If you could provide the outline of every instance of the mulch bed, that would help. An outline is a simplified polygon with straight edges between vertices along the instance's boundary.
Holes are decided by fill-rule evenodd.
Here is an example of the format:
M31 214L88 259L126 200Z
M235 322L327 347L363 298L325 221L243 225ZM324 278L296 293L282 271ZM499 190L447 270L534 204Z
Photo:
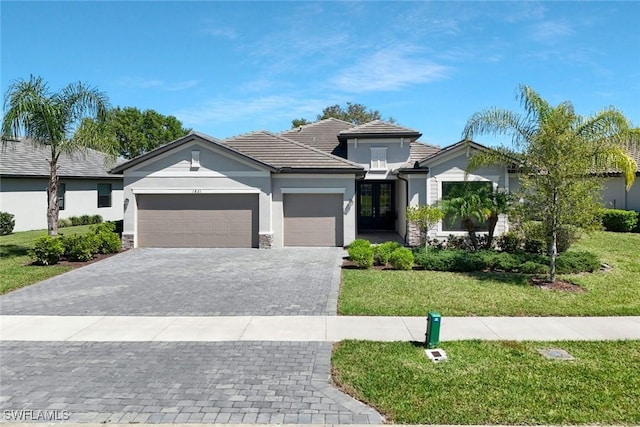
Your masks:
M111 257L120 253L124 251L121 251L117 253L105 254L98 254L94 255L94 258L88 261L76 261L60 260L55 266L68 266L72 268L72 269L76 269ZM37 264L33 262L25 264L27 265L32 265L36 266Z
M536 277L532 277L528 280L530 285L546 290L553 290L567 292L575 292L579 293L587 291L579 285L563 280L557 280L553 283L549 282L547 278ZM357 265L346 257L344 257L342 265L342 269L360 269ZM375 265L370 268L373 270L391 270L391 267Z

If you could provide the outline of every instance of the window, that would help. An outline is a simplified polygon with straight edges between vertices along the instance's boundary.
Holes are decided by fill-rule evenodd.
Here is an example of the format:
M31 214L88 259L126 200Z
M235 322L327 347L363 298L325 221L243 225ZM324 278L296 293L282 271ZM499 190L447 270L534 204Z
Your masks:
M371 150L371 170L387 170L387 147L373 147L369 150Z
M98 208L107 207L111 207L112 205L111 197L112 189L112 184L97 184L98 202Z
M493 184L489 181L476 181L472 182L462 181L456 181L452 182L442 182L442 200L447 200L460 197L461 198L465 197L466 194L483 191L488 191L490 194L493 190ZM451 222L452 216L450 215L446 215L442 222L442 231L467 231L463 224L462 218L458 218L455 222ZM473 222L474 222L476 231L488 231L488 224L485 222L480 224L474 217Z
M58 186L57 194L58 204L59 210L64 210L65 208L65 202L66 184L64 183L59 183Z

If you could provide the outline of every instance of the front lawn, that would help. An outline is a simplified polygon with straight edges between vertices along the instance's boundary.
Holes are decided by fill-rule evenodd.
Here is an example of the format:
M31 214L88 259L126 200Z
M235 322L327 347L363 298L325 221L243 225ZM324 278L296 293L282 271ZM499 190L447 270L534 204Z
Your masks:
M28 255L28 251L33 248L34 241L39 237L47 235L47 230L37 230L33 231L19 232L4 236L0 236L0 294L44 280L70 270L70 266L35 266L29 264L33 261ZM90 231L90 225L82 225L84 226L67 227L59 229L59 234L84 234Z
M530 286L526 275L491 273L458 273L427 271L390 271L345 269L342 273L342 284L339 301L339 313L345 315L378 315L425 316L428 311L436 310L445 316L583 316L640 315L640 234L599 232L585 237L573 246L572 250L586 250L597 254L601 260L612 267L611 271L559 276L581 286L586 292L550 291Z
M640 424L640 376L636 373L640 363L640 341L594 342L500 342L464 341L442 343L442 347L447 353L450 360L435 364L426 357L422 347L406 342L385 343L361 341L345 341L336 345L332 358L334 381L345 391L379 410L391 423L430 424L514 424L576 425L581 424ZM577 360L567 361L545 359L536 350L545 348L561 348L567 350Z

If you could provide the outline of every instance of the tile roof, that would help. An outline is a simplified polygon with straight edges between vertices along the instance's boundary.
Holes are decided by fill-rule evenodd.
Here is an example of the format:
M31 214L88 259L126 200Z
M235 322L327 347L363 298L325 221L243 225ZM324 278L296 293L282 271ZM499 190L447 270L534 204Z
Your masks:
M340 143L337 137L340 132L354 127L354 125L348 122L333 118L321 120L289 130L281 132L279 135L318 149L337 156L345 158L347 157L346 145Z
M361 166L347 160L327 153L321 150L301 143L288 138L265 131L258 131L240 135L223 140L222 143L239 152L278 168L290 169L323 170L332 170L336 169L347 170L364 170Z
M425 158L435 154L441 151L442 149L441 147L429 144L424 143L419 141L412 141L410 144L410 151L409 164L412 166L417 162Z
M49 161L50 157L50 148L36 145L25 140L5 141L0 149L0 176L48 177L50 173ZM91 149L87 149L70 156L65 154L61 154L58 161L58 173L59 177L92 178L122 178L109 173L109 169L125 160L110 161L105 154Z
M392 123L379 120L375 120L341 131L339 134L339 138L367 136L393 136L418 138L422 135L416 130L400 126Z

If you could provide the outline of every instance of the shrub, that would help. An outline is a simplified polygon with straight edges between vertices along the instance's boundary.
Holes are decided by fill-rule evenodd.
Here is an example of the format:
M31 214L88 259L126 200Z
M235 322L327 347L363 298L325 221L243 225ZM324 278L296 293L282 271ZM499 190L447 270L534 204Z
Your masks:
M603 216L603 225L607 231L618 232L632 232L638 224L638 214L634 211L630 211L618 209L605 209Z
M62 240L64 247L64 256L70 261L87 261L92 259L94 254L98 253L99 245L99 240L95 234L76 235L62 236Z
M115 232L120 236L122 235L123 231L123 220L117 220L115 221L111 221L109 222L113 223L115 228L114 231Z
M90 215L83 215L79 217L79 220L80 224L78 225L87 225L91 224L92 218Z
M490 269L502 271L509 272L517 270L523 261L517 256L511 253L505 252L501 252L497 253L489 254L486 259L487 265Z
M541 254L545 252L545 247L546 245L544 240L531 238L525 240L524 244L524 248L525 252L535 254Z
M78 226L83 224L81 224L81 220L79 217L73 216L68 219L71 221L72 226Z
M577 227L569 225L560 225L557 235L557 249L558 253L563 253L567 251L571 246L581 238L581 229Z
M15 222L14 215L10 213L6 212L0 212L0 235L7 235L12 233L15 226Z
M465 272L482 270L488 267L483 252L472 252L456 249L449 249L447 250L416 251L415 261L417 265L428 270L443 271Z
M34 248L29 252L30 256L34 258L36 263L42 265L52 265L58 263L58 262L65 251L64 245L60 238L47 236L44 236L37 239L34 244Z
M565 274L585 272L592 272L598 270L601 265L599 258L594 253L583 251L578 251L574 252L567 252L559 255L556 260L556 271L561 274Z
M637 213L637 221L636 226L633 231L633 232L638 233L640 233L640 211L639 211L635 213Z
M497 243L500 249L505 252L512 253L521 249L522 241L518 234L512 231L503 234L497 239Z
M70 218L65 218L67 219L59 219L58 222L58 227L61 228L68 227L72 226L72 222Z
M355 263L358 267L363 268L370 268L373 264L374 249L371 246L369 240L357 239L348 247L348 254L351 261Z
M116 225L111 222L106 222L93 225L89 229L94 233L97 240L97 252L105 254L110 253L116 253L120 251L121 245L120 236L115 231Z
M90 223L93 224L99 224L103 222L103 219L101 215L94 215L90 217Z
M544 274L548 273L548 266L532 261L527 261L520 265L519 269L521 273L528 274Z
M402 247L398 247L390 254L389 261L394 269L399 270L412 270L414 263L414 257L412 252L407 248Z
M374 260L375 264L380 265L385 265L389 263L390 257L394 250L395 250L403 246L399 243L390 241L377 245L373 246L374 256Z

